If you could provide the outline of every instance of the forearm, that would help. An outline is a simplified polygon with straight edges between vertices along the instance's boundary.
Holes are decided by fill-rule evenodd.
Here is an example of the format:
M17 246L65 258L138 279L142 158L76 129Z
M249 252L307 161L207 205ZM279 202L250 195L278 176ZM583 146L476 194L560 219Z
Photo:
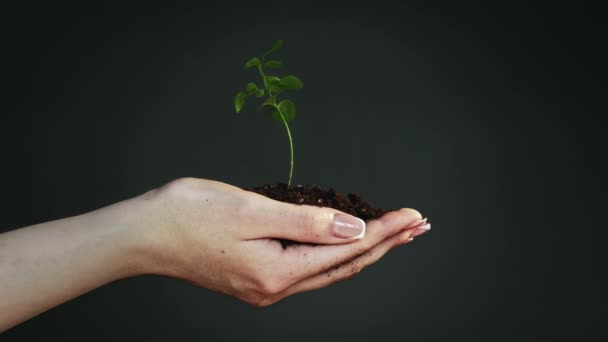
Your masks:
M27 319L109 282L140 273L145 251L145 239L138 240L136 227L140 219L138 213L141 209L141 199L137 198L123 202L86 214L36 225L0 234L0 332L5 330Z

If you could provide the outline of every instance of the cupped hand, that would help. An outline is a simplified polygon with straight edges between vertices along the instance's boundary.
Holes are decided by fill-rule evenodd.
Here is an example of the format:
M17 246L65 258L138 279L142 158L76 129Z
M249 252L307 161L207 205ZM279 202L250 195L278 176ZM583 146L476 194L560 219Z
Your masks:
M146 273L155 273L183 279L202 287L228 294L256 306L266 306L295 293L321 288L354 275L380 258L392 248L410 242L412 238L427 231L430 227L415 209L403 209L388 213L379 219L365 224L362 220L334 209L284 203L220 182L184 177L138 198L149 204L145 219L140 222L142 228L155 233L153 256L146 265ZM280 238L300 242L283 247Z

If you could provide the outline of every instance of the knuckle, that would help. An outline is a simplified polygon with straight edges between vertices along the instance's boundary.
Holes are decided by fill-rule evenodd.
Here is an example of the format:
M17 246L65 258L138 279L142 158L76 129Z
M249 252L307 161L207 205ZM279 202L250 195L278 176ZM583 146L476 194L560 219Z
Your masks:
M191 177L182 177L173 180L167 183L165 186L169 188L186 188L190 187L195 183L196 179Z
M267 307L275 303L277 300L271 297L267 296L257 296L257 297L247 300L248 303L253 306L256 307L260 308Z
M257 272L255 276L248 277L244 282L239 291L240 295L238 297L243 301L255 307L265 307L277 302L280 298L279 292L282 290L279 283L270 276L262 274L261 272Z
M276 295L281 292L284 288L284 287L281 281L279 281L275 278L270 278L260 282L259 286L259 290L263 295L268 296L272 296Z
M315 221L316 221L315 216L309 209L304 211L300 212L295 215L294 223L295 227L301 236L306 237L313 235L314 231Z
M285 282L274 272L269 267L266 271L258 270L252 280L254 292L264 297L273 296L277 295L287 287Z
M192 191L196 182L196 178L185 177L179 178L171 181L165 184L158 189L160 193L171 198L179 198L188 192Z
M414 209L410 208L404 208L400 210L403 213L407 215L414 220L418 220L423 218L422 214L418 211Z
M245 300L246 302L255 307L265 307L277 302L280 297L280 293L283 289L280 283L274 280L268 279L263 280L258 280L255 285L252 291L247 291L250 293Z
M232 196L229 200L231 211L231 215L239 222L246 224L251 224L252 217L255 217L254 213L256 212L256 203L250 200L246 197L240 196Z
M300 207L296 212L295 216L294 214L293 224L297 230L300 236L304 238L313 238L320 233L318 231L323 227L325 223L329 222L330 218L330 213L323 210L318 210L318 208L308 208Z

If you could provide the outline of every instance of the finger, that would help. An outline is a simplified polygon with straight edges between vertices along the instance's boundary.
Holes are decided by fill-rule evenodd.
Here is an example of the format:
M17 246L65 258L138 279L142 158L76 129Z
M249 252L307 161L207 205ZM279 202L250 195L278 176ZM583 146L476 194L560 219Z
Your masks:
M257 194L252 194L260 197L253 198L253 202L240 217L247 217L248 229L240 236L245 240L273 238L291 240L303 243L326 244L341 244L359 240L365 235L366 225L364 221L356 217L334 209L330 208L291 204L273 200Z
M325 271L354 258L366 252L381 242L405 229L415 231L423 225L427 225L424 219L423 221L419 212L412 209L401 209L401 210L388 213L377 220L372 221L367 225L368 229L365 238L349 244L343 245L322 245L318 246L300 245L292 245L283 251L284 262L286 267L290 269L292 276L291 278L292 284L301 280Z
M415 230L409 229L393 236L381 242L377 245L361 255L352 260L336 266L324 272L305 279L295 284L278 294L278 298L283 298L297 293L314 290L326 287L337 282L346 280L351 278L360 272L365 268L376 262L388 252L397 246L404 245L414 240L412 236Z

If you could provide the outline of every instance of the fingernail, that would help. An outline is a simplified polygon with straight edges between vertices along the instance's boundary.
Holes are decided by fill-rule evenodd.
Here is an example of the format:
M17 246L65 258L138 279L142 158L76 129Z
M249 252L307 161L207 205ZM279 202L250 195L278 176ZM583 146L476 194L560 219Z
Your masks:
M427 218L422 218L424 219L417 220L413 222L409 226L409 228L412 228L423 225L427 222Z
M349 215L339 214L335 214L333 221L333 234L338 237L342 238L351 239L360 239L364 237L365 233L365 222L358 218Z
M431 229L431 224L429 223L427 223L415 229L411 236L414 237L420 236L421 235L427 232Z

